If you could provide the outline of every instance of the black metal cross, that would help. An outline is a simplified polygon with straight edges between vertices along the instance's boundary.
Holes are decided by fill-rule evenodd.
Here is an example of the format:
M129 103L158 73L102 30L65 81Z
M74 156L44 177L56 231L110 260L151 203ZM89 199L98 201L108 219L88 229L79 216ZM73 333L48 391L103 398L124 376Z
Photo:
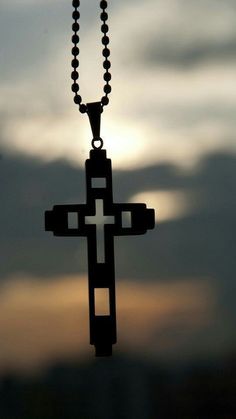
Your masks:
M94 345L96 356L108 356L112 354L112 346L116 341L116 319L115 286L114 241L114 236L145 234L148 229L153 229L155 224L154 209L146 209L146 204L113 204L111 160L106 157L106 151L99 149L90 150L90 158L86 160L86 174L87 204L55 205L51 211L45 211L45 230L53 232L55 236L87 236L88 259L89 297L90 329L90 343ZM107 292L108 298L108 313L100 315L96 310L96 293L102 289Z
M106 150L95 149L90 151L90 159L86 160L87 204L55 205L52 211L45 211L45 230L53 232L55 236L86 236L88 248L89 305L90 309L90 343L95 345L96 356L112 355L112 344L116 343L116 322L115 289L114 246L114 236L145 234L148 229L155 228L154 209L147 209L145 204L113 204L111 160L106 158ZM109 313L105 315L96 315L96 291L101 288L106 289L109 297ZM99 234L98 223L102 226L102 232Z

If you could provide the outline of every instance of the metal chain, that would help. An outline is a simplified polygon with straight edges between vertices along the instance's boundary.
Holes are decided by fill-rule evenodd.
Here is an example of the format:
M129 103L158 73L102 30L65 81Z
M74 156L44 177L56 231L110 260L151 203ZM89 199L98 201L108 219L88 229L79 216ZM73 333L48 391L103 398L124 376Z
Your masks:
M78 84L79 74L78 68L79 66L79 62L78 58L79 54L79 50L78 45L80 40L78 34L80 27L78 22L80 17L80 12L78 11L80 4L80 0L73 0L72 5L75 9L72 15L74 22L72 25L72 29L74 33L72 37L72 42L74 45L72 49L73 60L71 62L73 70L71 74L71 77L73 81L72 88L73 93L74 91L74 100L75 104L79 105L79 110L82 114L87 112L87 108L86 104L82 103L82 97L78 94L79 90L79 82ZM101 99L101 112L104 106L108 105L109 101L108 95L111 91L111 87L109 83L111 79L111 74L109 71L111 64L110 60L108 58L110 55L110 51L107 46L109 43L109 38L107 35L109 28L107 24L108 15L106 11L108 5L106 0L102 0L100 3L100 7L102 11L100 17L102 23L101 27L101 31L103 35L101 41L104 46L102 53L104 58L103 67L105 71L103 78L106 83L103 88L104 94Z

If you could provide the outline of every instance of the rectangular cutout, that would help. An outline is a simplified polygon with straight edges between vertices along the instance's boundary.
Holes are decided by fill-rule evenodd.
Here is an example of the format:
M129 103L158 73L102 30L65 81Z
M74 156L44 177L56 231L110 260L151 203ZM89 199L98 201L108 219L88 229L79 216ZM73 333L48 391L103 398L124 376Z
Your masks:
M125 228L131 228L132 226L132 215L130 211L123 211L122 214L122 227Z
M100 229L101 228L97 228L96 231L96 237L97 255L97 263L105 263L105 243L104 232L104 228Z
M68 229L78 229L79 225L79 223L78 212L68 212Z
M109 288L96 288L94 289L95 307L95 315L110 315L110 301Z
M106 188L106 178L100 177L101 178L97 177L98 178L92 178L91 180L92 184L92 188Z

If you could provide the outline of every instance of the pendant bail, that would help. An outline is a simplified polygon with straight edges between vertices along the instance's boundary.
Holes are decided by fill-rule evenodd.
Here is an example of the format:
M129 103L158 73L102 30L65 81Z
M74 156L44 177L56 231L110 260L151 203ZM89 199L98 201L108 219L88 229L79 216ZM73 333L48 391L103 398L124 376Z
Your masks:
M101 102L94 102L92 103L87 103L87 111L93 135L93 139L97 140L100 139L100 135L101 117L102 109Z

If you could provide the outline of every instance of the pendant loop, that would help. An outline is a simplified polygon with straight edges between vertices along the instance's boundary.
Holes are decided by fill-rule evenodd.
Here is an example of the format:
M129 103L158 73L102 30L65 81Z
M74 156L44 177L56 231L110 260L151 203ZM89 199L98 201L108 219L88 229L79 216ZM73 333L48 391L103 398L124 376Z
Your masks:
M94 138L91 143L91 144L94 150L95 149L102 149L103 145L103 141L102 138L98 137L100 138ZM100 144L96 145L97 142L100 142Z
M100 137L101 116L102 110L101 102L95 102L91 103L88 103L87 106L87 111L94 139L99 139Z

